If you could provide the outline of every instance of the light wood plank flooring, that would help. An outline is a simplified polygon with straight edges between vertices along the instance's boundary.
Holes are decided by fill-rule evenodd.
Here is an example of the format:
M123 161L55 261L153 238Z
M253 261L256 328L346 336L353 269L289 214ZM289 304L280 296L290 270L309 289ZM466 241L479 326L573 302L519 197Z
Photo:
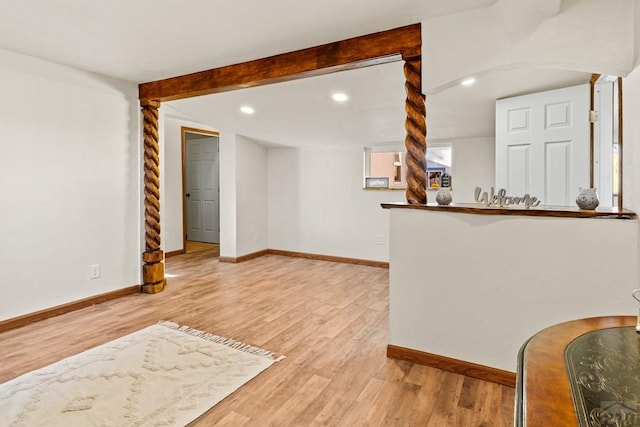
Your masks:
M239 264L218 263L211 249L169 258L166 271L173 275L165 291L156 295L134 295L90 307L0 334L0 382L111 340L163 319L222 335L271 350L286 357L207 412L193 425L265 426L512 426L514 389L410 363L387 359L385 354L388 341L388 269L269 255Z
M213 252L209 252L217 257L219 254L219 245L214 243L209 243L193 241L188 241L187 239L186 244L186 253L191 254L195 252L210 250Z

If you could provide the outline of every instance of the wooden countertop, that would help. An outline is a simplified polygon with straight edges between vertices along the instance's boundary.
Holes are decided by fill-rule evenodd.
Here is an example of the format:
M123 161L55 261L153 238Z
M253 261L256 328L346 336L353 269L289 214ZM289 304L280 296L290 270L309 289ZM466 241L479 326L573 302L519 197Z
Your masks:
M528 427L549 426L578 426L578 420L573 401L565 360L565 348L576 338L586 333L601 329L636 325L637 318L633 316L611 316L584 319L567 322L547 328L533 336L522 348L519 355L516 397L516 426Z
M583 210L576 207L540 206L534 208L516 207L511 207L507 208L503 207L484 206L479 204L473 204L455 203L443 206L434 203L422 204L394 203L381 203L383 209L409 209L433 211L482 215L505 215L526 216L549 217L588 218L635 219L637 215L634 211L624 210L621 211L616 208L598 208L595 210Z

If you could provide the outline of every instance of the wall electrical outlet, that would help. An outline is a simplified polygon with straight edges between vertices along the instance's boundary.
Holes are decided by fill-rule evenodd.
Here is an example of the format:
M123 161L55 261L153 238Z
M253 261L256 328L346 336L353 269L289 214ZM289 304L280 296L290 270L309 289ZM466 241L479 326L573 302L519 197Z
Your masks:
M376 238L376 245L384 245L385 243L385 236L383 235L377 235Z
M95 279L100 278L101 274L100 268L100 264L93 264L95 265L91 265L89 271L89 278L91 279Z

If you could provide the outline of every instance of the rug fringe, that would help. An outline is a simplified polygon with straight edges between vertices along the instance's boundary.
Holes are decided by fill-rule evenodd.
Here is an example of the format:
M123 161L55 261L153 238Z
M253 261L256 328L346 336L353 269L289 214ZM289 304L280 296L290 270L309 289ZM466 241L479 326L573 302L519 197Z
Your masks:
M284 354L276 358L275 353L231 339L223 337L185 326L181 326L176 323L170 321L160 320L158 324L169 328L184 332L190 335L202 338L218 344L220 344L245 352L274 360L274 362L278 362L284 359Z

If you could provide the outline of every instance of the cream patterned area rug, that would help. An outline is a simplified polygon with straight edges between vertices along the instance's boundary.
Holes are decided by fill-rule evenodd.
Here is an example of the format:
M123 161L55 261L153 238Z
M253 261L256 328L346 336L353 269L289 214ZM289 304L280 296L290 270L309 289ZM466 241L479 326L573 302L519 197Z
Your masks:
M270 352L168 322L161 322L141 330L32 372L0 385L0 426L181 426L188 424L278 360Z

